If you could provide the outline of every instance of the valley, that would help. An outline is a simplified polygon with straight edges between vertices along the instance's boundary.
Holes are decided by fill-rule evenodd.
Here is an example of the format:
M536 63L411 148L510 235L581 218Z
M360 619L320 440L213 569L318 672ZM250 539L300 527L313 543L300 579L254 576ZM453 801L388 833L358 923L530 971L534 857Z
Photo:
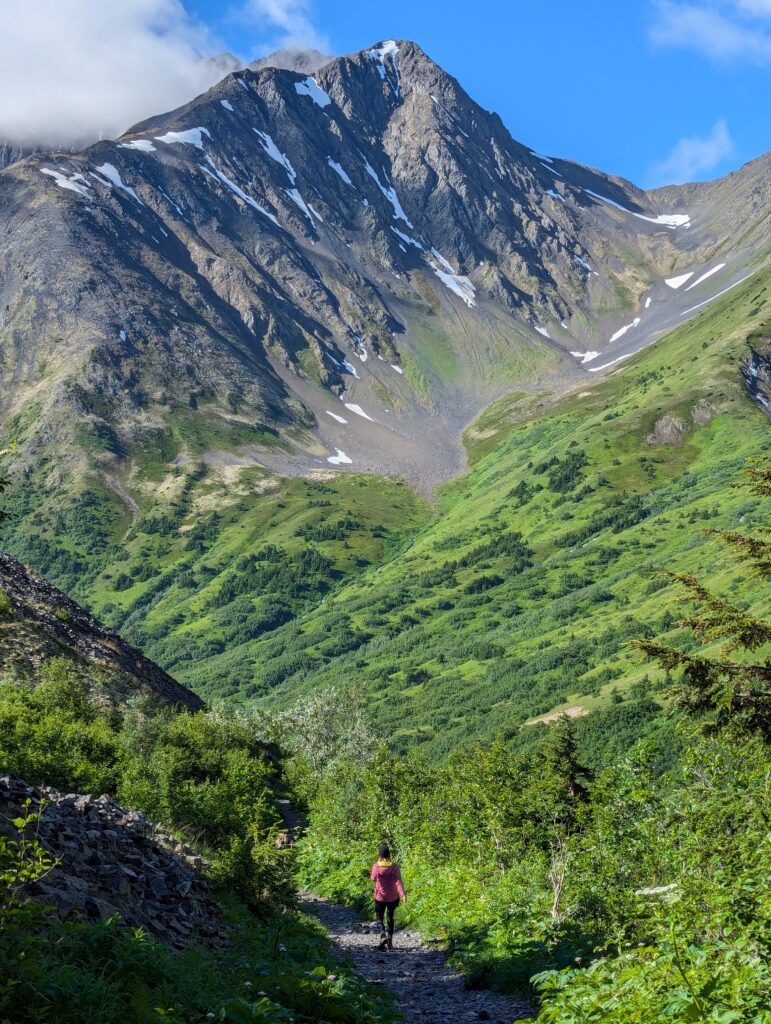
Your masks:
M351 1024L415 1020L536 1018L539 1024L769 1024L769 770L771 298L771 153L713 181L642 190L628 180L522 144L413 41L386 39L341 58L291 47L255 61L214 57L222 81L175 110L153 114L115 139L57 153L0 143L0 805L0 1019L80 1024L245 1022ZM404 871L409 898L397 911L396 950L375 952L375 935L355 917L372 918L371 859L385 840Z

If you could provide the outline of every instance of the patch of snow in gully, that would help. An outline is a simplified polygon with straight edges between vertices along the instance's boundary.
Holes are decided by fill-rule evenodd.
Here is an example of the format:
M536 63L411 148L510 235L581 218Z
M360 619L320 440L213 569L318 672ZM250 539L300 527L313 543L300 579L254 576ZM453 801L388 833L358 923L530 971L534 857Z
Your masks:
M665 283L671 288L675 290L680 288L684 284L692 277L694 272L689 272L682 275L676 276L671 278L665 279Z
M550 336L547 330L541 326L535 325L534 328L538 333L545 337L550 339Z
M652 302L652 299L649 295L646 299L644 308L647 309L649 308Z
M445 285L462 299L469 308L476 306L475 295L475 287L468 277L456 273L451 265L436 248L432 247L431 252L440 264L440 268L428 260L436 275Z
M328 457L327 460L330 464L337 465L345 464L350 465L352 461L343 451L336 447L336 455Z
M328 410L325 410L327 415L328 415L340 424L347 425L348 421L344 418Z
M106 163L96 168L97 172L102 175L108 180L107 185L113 185L129 194L139 205L144 205L134 190L123 182L117 169L111 163Z
M220 103L223 108L231 112L233 112L234 109L231 103L227 100L223 99L224 100L220 100Z
M170 131L159 137L155 137L156 141L164 142L166 144L189 144L203 150L203 142L202 135L204 134L211 140L210 132L204 127L199 127L179 132Z
M276 162L283 166L290 180L290 184L294 185L296 180L296 173L291 163L288 159L278 148L270 135L255 128L253 130L258 136L265 152L269 156Z
M331 99L327 93L320 87L314 78L309 76L302 81L295 83L295 90L300 95L307 95L322 109L332 103Z
M373 179L382 193L392 205L394 210L394 218L404 220L408 227L413 228L412 224L407 217L401 205L397 195L392 186L384 187L380 181L378 174L364 157L365 168L367 172Z
M684 291L688 291L697 286L718 272L726 266L726 263L721 263L703 274L694 282L687 287Z
M354 404L344 403L347 409L355 414L372 422L374 421L358 404Z
M400 74L396 58L398 51L398 46L394 40L390 40L383 43L381 47L371 49L367 52L367 56L377 62L378 71L382 80L387 81L393 90L396 97L400 98ZM385 64L386 58L390 58L390 63L395 75L395 83L393 83L388 75Z
M244 192L241 188L218 169L209 156L205 157L211 170L204 166L200 165L202 171L212 176L215 176L219 180L236 195L249 205L272 221L276 226L280 226L278 221L273 215Z
M690 215L686 214L682 214L660 215L656 217L651 217L631 211L620 204L608 198L598 194L588 189L584 189L585 194L589 195L596 199L621 211L642 220L655 224L666 226L673 229L680 226L690 226Z
M424 252L424 247L412 237L403 233L391 225L391 231L393 232L406 243Z
M684 316L701 308L711 303L716 299L729 292L750 278L753 274L749 274L730 286L701 303L682 312L680 316Z
M123 148L135 150L143 152L155 152L156 149L150 140L144 139L139 139L124 143L119 143L117 148Z
M593 360L599 356L601 352L593 351L581 352L572 350L570 354L576 358L580 359L582 364L585 364Z
M597 372L614 365L629 357L635 353L629 353L620 357L600 366L594 367L589 367L587 372Z
M457 120L437 98L437 97L432 94L431 99L447 116L456 126L463 136L468 139L470 137L466 131L461 127Z
M50 168L41 168L41 173L53 177L57 186L61 188L75 192L90 200L91 197L88 191L89 184L80 184L77 180L83 177L77 173L69 177L61 172Z
M632 323L624 326L614 333L609 340L609 344L614 342L626 334L629 330L637 327L642 320L638 317L633 320Z
M348 186L353 186L352 180L341 165L328 156L327 161L328 164Z

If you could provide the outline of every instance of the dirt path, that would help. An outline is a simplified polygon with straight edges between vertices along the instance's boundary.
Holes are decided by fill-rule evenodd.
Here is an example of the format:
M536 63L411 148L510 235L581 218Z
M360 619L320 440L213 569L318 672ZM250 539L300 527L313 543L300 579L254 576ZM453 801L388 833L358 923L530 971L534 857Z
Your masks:
M383 985L397 996L399 1009L406 1024L454 1024L467 1021L489 1021L495 1024L508 1024L520 1018L534 1016L534 1008L488 991L465 989L461 975L446 967L444 952L424 945L416 932L398 931L394 936L394 952L380 952L377 947L379 932L376 925L361 921L353 910L347 907L335 905L321 898L306 894L301 897L306 910L316 915L327 929L337 950L350 957L358 973L370 982Z

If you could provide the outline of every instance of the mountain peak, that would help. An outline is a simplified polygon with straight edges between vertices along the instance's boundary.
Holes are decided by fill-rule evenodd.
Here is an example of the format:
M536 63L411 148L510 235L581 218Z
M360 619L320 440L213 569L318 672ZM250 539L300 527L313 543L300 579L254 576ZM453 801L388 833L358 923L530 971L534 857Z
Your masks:
M267 68L275 68L307 74L313 74L336 58L324 54L314 48L288 47L283 48L249 63L246 68L253 71L257 71Z

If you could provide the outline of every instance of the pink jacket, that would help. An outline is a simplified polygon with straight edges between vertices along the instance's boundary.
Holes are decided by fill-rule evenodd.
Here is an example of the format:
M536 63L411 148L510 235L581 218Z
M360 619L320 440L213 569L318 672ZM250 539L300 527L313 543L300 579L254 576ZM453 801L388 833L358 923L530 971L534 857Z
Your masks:
M381 902L390 902L406 897L398 864L379 860L373 864L370 877L375 884L374 893L374 900Z

